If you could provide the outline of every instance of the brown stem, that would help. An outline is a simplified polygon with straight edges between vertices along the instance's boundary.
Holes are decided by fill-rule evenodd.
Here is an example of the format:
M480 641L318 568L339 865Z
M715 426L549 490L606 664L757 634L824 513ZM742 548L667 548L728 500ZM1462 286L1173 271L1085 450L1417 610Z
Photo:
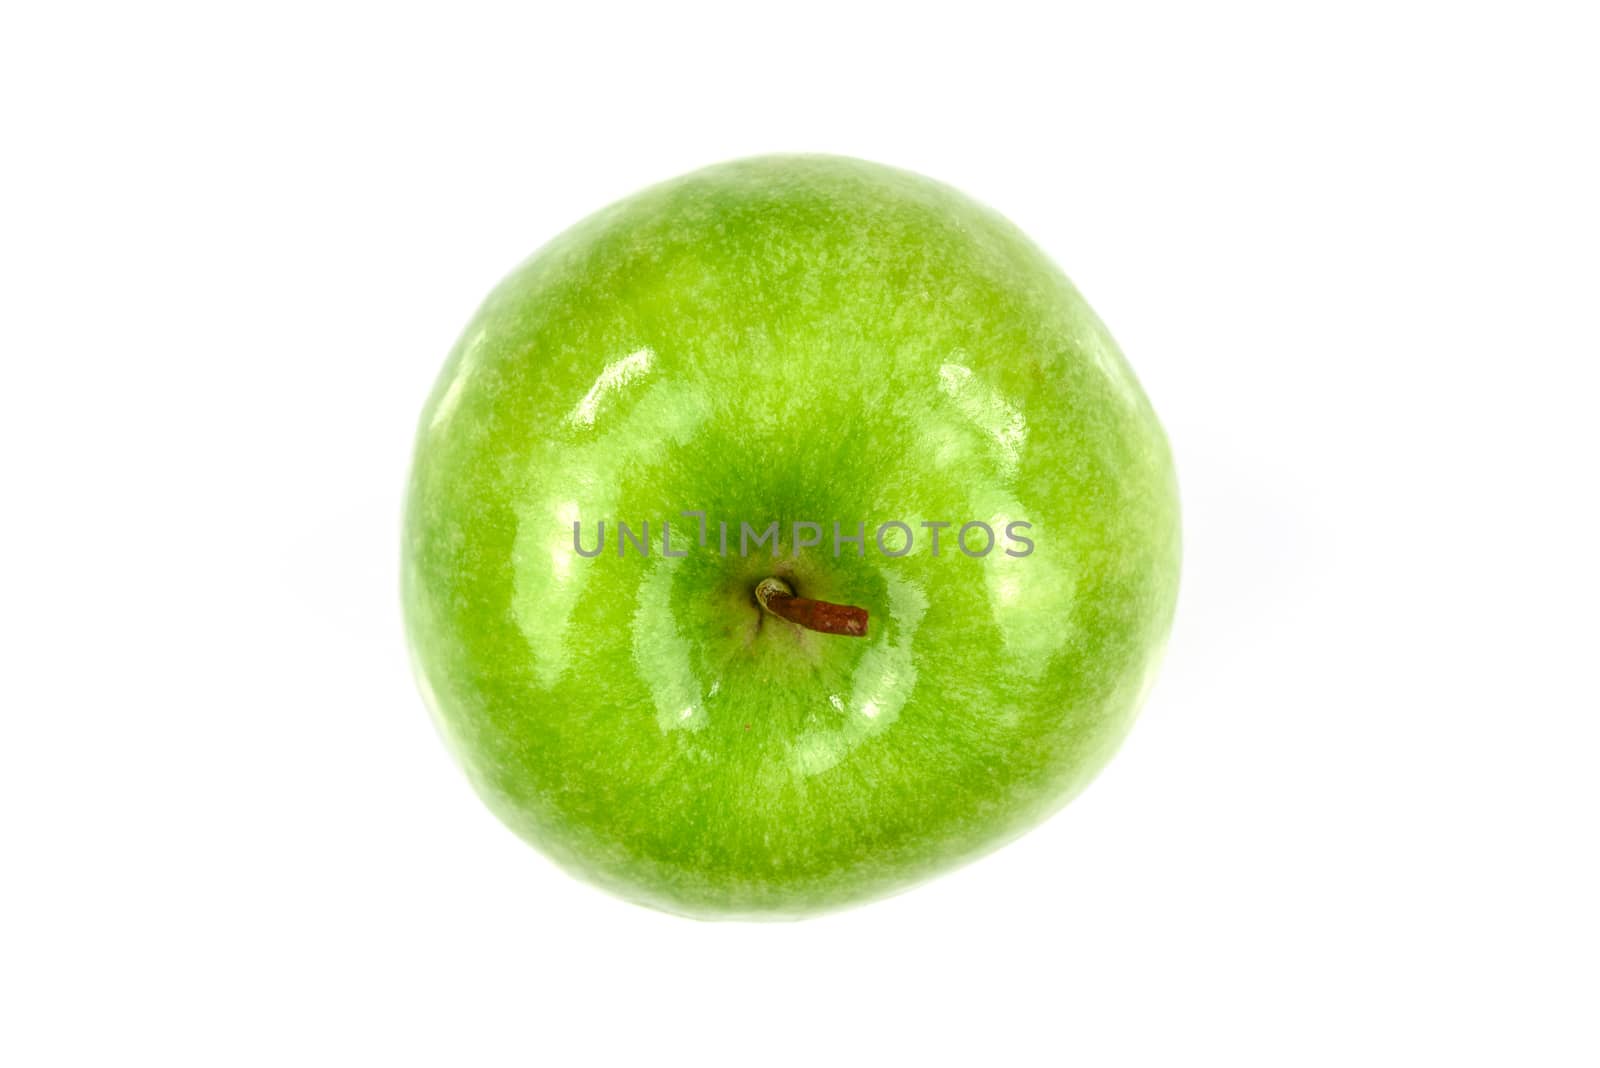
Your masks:
M866 636L868 612L862 608L797 597L787 583L775 577L768 577L756 585L755 594L757 601L766 611L795 624L821 633L860 637Z

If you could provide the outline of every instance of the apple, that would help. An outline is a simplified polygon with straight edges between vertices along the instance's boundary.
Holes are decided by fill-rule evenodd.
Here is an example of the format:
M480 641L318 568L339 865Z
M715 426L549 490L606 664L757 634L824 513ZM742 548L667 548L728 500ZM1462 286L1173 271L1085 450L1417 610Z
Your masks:
M490 294L454 348L421 417L404 521L403 600L412 659L439 728L478 792L502 821L570 871L635 902L698 917L796 917L892 893L984 853L1038 823L1078 792L1118 748L1151 681L1174 611L1180 556L1177 489L1167 442L1150 404L1105 328L1052 261L1001 216L939 182L844 157L774 156L722 164L650 188L580 222L523 263Z

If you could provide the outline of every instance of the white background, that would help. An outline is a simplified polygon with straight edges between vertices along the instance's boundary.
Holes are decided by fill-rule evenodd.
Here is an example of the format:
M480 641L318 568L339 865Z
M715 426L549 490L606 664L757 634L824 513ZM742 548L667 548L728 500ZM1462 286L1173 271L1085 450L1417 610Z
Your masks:
M4 695L0 708L0 1060L10 1064L1446 1064L1594 1064L1600 1056L1596 488L1600 265L1599 40L1582 5L1130 5L959 5L446 6L426 17L398 5L12 5L0 21L0 332ZM1007 213L1058 259L1116 333L1165 420L1179 460L1186 512L1186 583L1164 673L1128 745L1089 792L1047 825L992 857L896 899L798 925L698 924L628 906L569 879L495 823L439 744L410 679L397 611L398 519L414 420L455 333L500 274L575 219L648 183L728 157L788 149L854 154L939 176Z

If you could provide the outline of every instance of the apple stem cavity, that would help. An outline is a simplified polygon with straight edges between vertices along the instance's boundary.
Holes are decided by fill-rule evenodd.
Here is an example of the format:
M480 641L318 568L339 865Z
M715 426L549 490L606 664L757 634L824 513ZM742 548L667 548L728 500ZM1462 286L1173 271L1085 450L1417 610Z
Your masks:
M776 577L767 577L760 581L755 588L755 597L763 610L794 624L821 633L865 638L867 631L868 611L862 608L798 597L786 582Z

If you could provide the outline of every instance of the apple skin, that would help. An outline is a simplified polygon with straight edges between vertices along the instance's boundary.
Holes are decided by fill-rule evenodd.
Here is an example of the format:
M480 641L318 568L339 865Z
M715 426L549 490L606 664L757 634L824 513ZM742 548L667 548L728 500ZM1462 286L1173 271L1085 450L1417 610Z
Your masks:
M658 185L590 216L536 253L493 290L457 343L421 417L404 523L402 596L414 664L439 727L481 796L506 824L572 872L638 903L697 917L797 917L885 895L982 854L1033 826L1079 792L1120 745L1152 678L1174 612L1180 555L1177 491L1168 445L1153 410L1107 331L1062 273L1008 221L949 187L909 173L843 157L773 156L722 164ZM813 633L761 613L751 590L766 575L782 576L803 596L867 608L866 639ZM782 555L715 551L718 521L783 524ZM973 519L991 523L998 542L982 559L955 550L956 527ZM871 540L885 520L906 521L917 534L910 554L890 559ZM650 556L616 555L616 520L650 526ZM790 523L822 523L825 544L791 555ZM1031 555L1006 556L1005 522L1030 522ZM831 546L833 521L847 534L866 523L864 555ZM607 550L590 560L572 551L575 519L588 549L604 520ZM708 512L712 533L706 549L685 509ZM924 521L950 521L935 557ZM677 559L662 556L661 522L670 524Z

